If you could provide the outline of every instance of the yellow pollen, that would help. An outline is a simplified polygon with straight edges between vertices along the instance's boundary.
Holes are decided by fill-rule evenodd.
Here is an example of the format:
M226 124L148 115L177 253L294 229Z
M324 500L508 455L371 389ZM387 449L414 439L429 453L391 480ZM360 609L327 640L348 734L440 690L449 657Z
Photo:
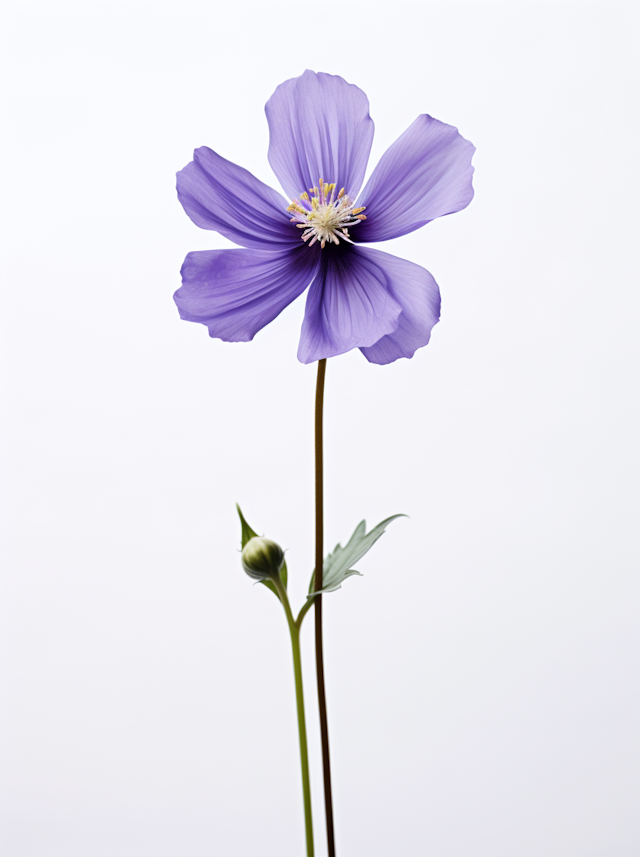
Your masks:
M349 228L366 219L366 215L360 214L365 210L365 206L356 207L349 199L343 187L336 196L335 190L337 186L335 182L327 183L320 177L317 186L301 193L298 199L294 199L286 210L294 215L290 218L302 232L301 239L311 245L318 241L323 250L327 243L339 244L341 240L354 244L349 234Z

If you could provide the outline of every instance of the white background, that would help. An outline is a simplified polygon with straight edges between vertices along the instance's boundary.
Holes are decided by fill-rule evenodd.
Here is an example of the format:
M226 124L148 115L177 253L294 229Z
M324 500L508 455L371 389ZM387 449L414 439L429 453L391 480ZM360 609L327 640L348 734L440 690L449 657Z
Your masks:
M225 3L7 3L4 8L3 313L4 488L2 854L6 857L301 857L304 843L289 640L278 603L239 569L236 500L254 527L288 547L292 600L301 605L313 561L312 422L315 369L295 360L304 301L298 301L249 345L211 341L203 327L180 321L172 299L186 252L230 245L190 223L174 196L174 173L190 160L193 147L207 144L272 184L263 106L278 83L309 68L342 75L368 93L377 130L370 165L421 112L455 125L477 146L474 200L468 209L382 247L427 267L441 285L444 312L427 349L387 367L369 365L358 351L328 361L326 403L327 547L345 539L363 516L371 526L394 512L405 512L359 566L365 574L326 599L327 678L339 857L634 857L640 853L638 826L638 602L634 576L637 403L636 399L638 147L635 74L637 7L630 3L291 2ZM303 635L318 855L325 854L310 620Z

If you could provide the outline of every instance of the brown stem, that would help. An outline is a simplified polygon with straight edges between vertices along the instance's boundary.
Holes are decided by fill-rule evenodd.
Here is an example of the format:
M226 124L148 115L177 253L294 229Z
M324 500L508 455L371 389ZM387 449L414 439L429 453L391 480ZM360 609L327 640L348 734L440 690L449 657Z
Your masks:
M322 613L322 595L316 595L315 600L315 623L316 665L322 750L328 853L329 857L335 857L335 848L331 780L328 730L323 658ZM316 592L322 588L323 568L323 406L326 359L321 359L318 364L315 411L315 483L316 515L315 587Z

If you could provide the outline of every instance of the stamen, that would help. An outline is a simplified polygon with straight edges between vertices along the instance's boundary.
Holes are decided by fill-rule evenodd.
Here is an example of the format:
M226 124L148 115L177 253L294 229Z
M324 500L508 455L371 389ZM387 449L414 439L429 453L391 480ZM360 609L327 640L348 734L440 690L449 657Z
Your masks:
M301 193L299 199L294 199L286 210L293 214L290 222L295 222L297 227L304 230L300 238L311 246L319 240L321 249L324 249L327 243L339 244L341 240L354 244L349 235L349 228L366 219L364 206L355 207L342 187L336 196L336 182L327 183L320 177L317 186Z

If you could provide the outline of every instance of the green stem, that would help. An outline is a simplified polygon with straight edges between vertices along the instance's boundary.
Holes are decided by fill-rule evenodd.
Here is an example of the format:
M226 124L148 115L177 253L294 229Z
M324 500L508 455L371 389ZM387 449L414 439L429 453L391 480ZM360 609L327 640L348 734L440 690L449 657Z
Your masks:
M300 647L300 629L293 617L286 590L278 574L273 581L284 608L290 632L292 648L295 682L299 735L302 781L306 835L307 857L314 857L314 847L308 755L304 703Z
M299 612L296 622L299 630L300 628L304 617L313 604L314 599L308 598L303 606Z

